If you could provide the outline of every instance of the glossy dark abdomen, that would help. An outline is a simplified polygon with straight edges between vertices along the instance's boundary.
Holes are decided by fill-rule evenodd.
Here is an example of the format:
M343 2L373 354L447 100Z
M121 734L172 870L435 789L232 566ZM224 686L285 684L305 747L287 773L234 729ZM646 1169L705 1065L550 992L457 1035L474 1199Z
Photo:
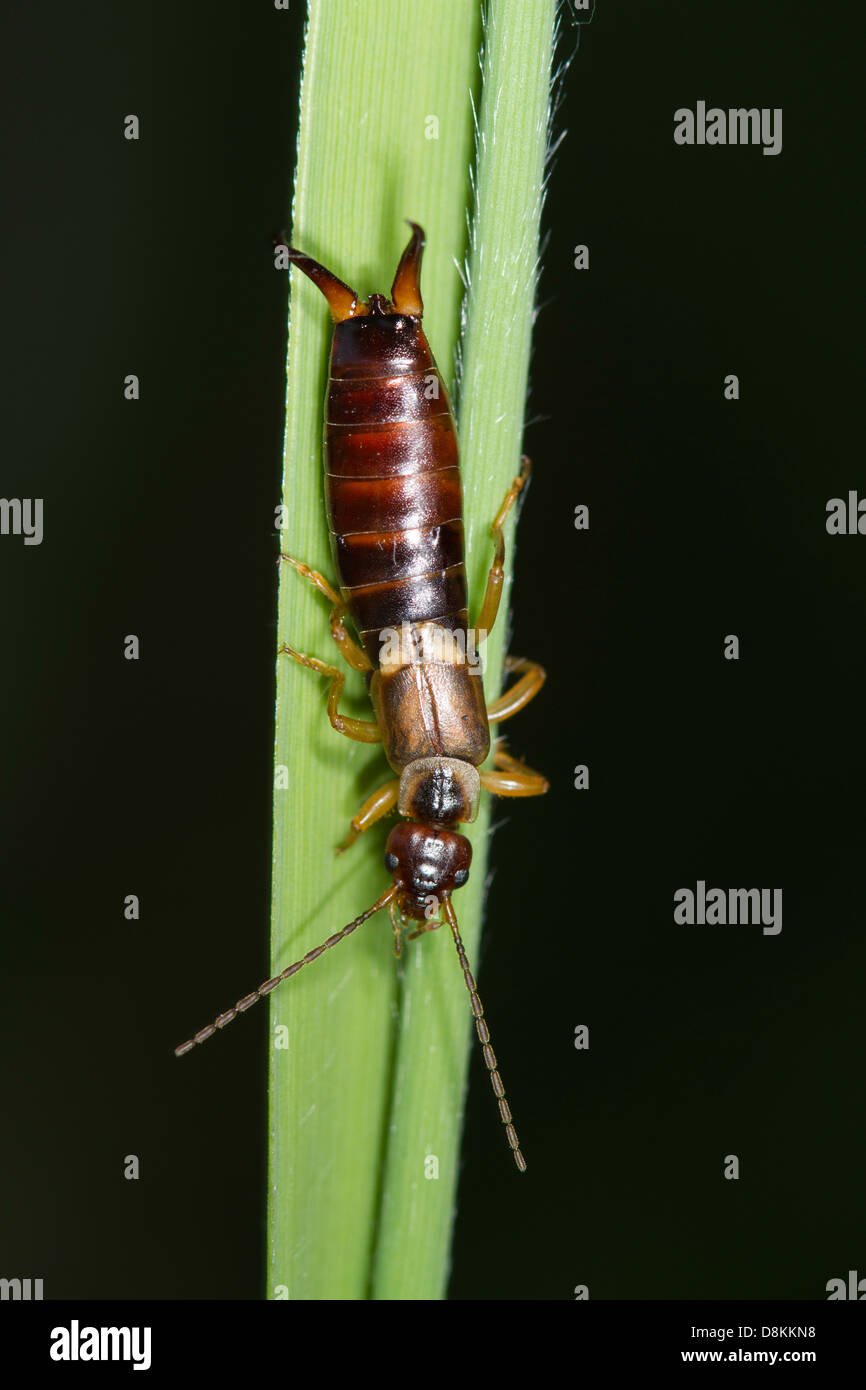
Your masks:
M456 430L446 390L418 319L373 313L337 324L333 342L325 428L326 501L341 590L370 659L378 665L381 630L433 619L449 630L465 629L468 624L461 486Z

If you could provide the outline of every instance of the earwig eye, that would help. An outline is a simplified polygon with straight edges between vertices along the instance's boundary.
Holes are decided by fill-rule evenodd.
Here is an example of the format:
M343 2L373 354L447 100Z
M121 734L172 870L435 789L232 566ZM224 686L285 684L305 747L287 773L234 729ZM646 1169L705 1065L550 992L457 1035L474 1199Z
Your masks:
M397 869L399 862L398 857L390 851L385 856L385 866L388 871L392 873Z
M456 888L462 886L467 882L469 875L469 871L465 869L459 869L454 876L454 884Z

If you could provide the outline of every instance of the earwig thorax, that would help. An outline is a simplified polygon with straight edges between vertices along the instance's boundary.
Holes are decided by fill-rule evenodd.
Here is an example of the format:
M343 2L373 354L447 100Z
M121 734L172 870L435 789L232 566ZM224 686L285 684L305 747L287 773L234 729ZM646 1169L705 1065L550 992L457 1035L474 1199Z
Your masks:
M476 766L463 759L437 756L417 759L407 765L401 773L398 807L400 814L420 822L443 827L452 826L457 823L471 823L476 819L481 791L480 777Z

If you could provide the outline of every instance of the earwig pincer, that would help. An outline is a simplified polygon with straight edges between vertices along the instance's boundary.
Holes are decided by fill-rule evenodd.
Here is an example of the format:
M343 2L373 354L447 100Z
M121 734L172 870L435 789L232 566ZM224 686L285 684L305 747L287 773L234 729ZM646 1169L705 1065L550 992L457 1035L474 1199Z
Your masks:
M411 236L397 268L389 297L372 293L367 301L311 257L288 247L288 257L323 293L334 321L324 431L326 503L339 590L322 575L289 555L280 556L329 600L331 635L346 665L366 675L375 718L368 721L340 714L344 671L284 644L278 650L329 680L328 717L335 732L357 742L380 743L394 773L358 810L340 853L394 808L404 819L388 835L385 858L392 885L360 916L247 996L175 1051L187 1053L387 906L398 956L407 924L418 923L408 940L441 926L440 911L453 935L485 1061L517 1168L526 1169L452 902L452 893L468 880L472 847L457 827L476 818L481 788L501 797L531 797L548 791L546 778L507 754L500 740L493 747L493 768L481 770L490 752L490 725L511 718L537 694L546 674L535 662L507 656L505 665L518 679L487 707L476 652L496 621L504 582L504 523L529 475L528 459L508 489L491 526L494 554L478 618L469 624L457 432L447 392L423 330L420 273L425 233L410 221ZM345 626L350 617L358 638Z

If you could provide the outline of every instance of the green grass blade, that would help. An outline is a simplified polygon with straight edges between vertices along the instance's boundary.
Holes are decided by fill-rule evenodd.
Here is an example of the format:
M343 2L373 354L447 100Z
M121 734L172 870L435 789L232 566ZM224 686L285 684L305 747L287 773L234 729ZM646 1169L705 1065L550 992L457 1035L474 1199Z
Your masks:
M446 379L454 356L462 288L453 260L465 256L466 175L472 154L472 118L467 94L477 78L478 18L475 5L375 0L312 0L307 33L292 234L296 243L365 293L388 288L407 234L404 217L422 221L429 239L422 280L429 308L424 322ZM381 915L274 994L272 1023L289 1027L288 1049L271 1048L270 1294L283 1287L292 1298L360 1298L368 1296L391 1092L396 974L388 916ZM365 794L389 774L380 753L336 736L326 720L324 681L283 658L278 665L276 764L287 768L287 788L275 791L273 969L280 969L354 917L386 887L381 833L374 832L337 862L332 852ZM322 414L330 324L325 304L315 288L295 272L292 281L284 499L288 511L281 547L333 576L324 515L321 452ZM325 603L286 566L280 584L279 636L298 648L332 659ZM369 716L358 677L354 711ZM430 115L439 115L439 139L428 139Z
M555 0L490 0L484 38L483 79L478 125L477 199L473 221L459 414L466 501L468 566L473 615L478 609L492 554L488 530L507 486L519 468L537 268L538 240L548 128L548 106L555 13ZM477 1046L464 986L447 927L406 960L394 1097L373 1292L380 1298L436 1298L444 1296L456 1189L460 1133L470 1046ZM471 964L478 959L491 799L485 795L479 820L469 829L474 854L471 880L453 899ZM514 536L512 517L507 529L509 571L498 623L487 644L485 684L489 701L500 687ZM426 1154L438 1157L438 1178L425 1177ZM490 1092L490 1123L499 1124L498 1112ZM502 1163L512 1164L502 1132ZM495 1047L496 1020L488 1017ZM508 1067L502 1058L503 1077L508 1086Z
M278 990L272 998L268 1296L293 1298L440 1297L444 1291L469 1040L468 1003L451 941L442 931L406 948L400 997L387 915L381 914ZM425 328L447 381L455 354L462 289L454 263L464 261L474 141L469 91L477 93L480 14L472 0L378 0L311 0L305 55L292 238L363 293L387 290L406 236L403 218L419 220L428 232L424 270ZM485 531L519 458L546 120L547 70L554 0L493 3L487 69L525 91L512 113L513 92L502 87L498 101L513 123L506 129L481 100L481 125L487 141L478 172L480 200L471 319L465 349L464 465L473 599L477 608L490 551ZM278 665L273 893L273 970L281 969L357 915L384 890L383 830L375 830L338 861L332 850L364 796L390 774L379 752L336 736L326 720L324 681L283 657ZM312 284L292 273L282 549L334 576L324 517L321 469L321 424L330 324L324 303ZM279 639L331 661L326 604L286 565L280 578ZM512 142L509 163L537 176L512 229L496 226L497 184L486 172L501 140ZM474 876L456 899L469 953L477 947L486 819L476 827ZM370 717L360 678L349 684L348 712ZM511 238L516 231L527 249L524 268L515 279ZM505 272L504 302L489 291L487 275ZM493 640L487 662L495 685L502 651ZM473 392L494 387L495 400L473 401ZM536 232L521 225L535 216Z

